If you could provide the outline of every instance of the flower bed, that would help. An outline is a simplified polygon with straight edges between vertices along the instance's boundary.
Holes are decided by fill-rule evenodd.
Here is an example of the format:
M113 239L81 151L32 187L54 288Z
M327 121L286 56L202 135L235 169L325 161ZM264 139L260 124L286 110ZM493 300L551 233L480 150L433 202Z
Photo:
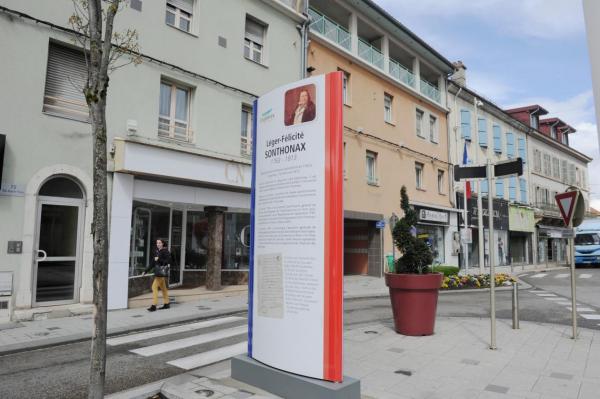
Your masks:
M441 289L451 290L462 289L466 289L489 288L490 285L489 274L483 274L473 275L467 274L469 275L457 275L445 276L442 283ZM508 274L502 273L498 273L495 277L495 284L497 287L504 286L508 286L517 281L516 279Z

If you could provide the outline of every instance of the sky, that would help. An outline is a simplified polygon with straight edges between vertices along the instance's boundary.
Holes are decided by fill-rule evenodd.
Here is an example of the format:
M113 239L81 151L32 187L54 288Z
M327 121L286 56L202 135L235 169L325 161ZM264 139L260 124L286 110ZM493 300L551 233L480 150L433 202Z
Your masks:
M600 210L600 155L584 20L581 0L374 0L381 6L450 61L462 60L467 68L467 86L504 108L533 104L539 104L550 112L545 117L558 117L577 129L577 133L570 136L571 147L595 159L589 166L591 205Z

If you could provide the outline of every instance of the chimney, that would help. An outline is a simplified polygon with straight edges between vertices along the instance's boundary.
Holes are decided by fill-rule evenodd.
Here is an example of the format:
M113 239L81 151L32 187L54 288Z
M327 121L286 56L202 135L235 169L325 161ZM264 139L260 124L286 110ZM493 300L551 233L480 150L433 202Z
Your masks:
M463 63L463 62L459 60L453 63L454 68L454 72L451 76L452 81L453 81L461 86L466 86L466 67Z

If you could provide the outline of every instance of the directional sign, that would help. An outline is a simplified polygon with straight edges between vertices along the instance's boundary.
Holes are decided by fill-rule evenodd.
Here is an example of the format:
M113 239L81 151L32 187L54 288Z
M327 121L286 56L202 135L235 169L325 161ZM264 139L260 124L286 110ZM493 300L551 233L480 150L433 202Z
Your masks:
M486 166L464 166L454 165L454 180L459 181L462 179L467 179L483 178L487 177Z
M569 191L567 192L558 194L554 197L557 203L561 214L563 219L566 226L569 226L577 200L579 192L577 191Z
M498 177L512 175L516 175L521 176L523 173L523 162L521 158L518 158L512 161L498 163L494 165L494 177Z
M384 228L386 223L385 220L380 220L376 222L376 228L381 229L383 229Z

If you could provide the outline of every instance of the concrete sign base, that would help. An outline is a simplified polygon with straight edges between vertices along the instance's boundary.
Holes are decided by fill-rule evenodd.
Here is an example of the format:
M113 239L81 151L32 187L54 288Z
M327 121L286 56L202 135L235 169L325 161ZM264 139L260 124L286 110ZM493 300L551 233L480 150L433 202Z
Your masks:
M245 355L241 355L231 359L231 377L235 379L282 397L288 399L360 399L360 380L345 376L342 383L335 383L301 376L279 370L265 365L250 358Z

